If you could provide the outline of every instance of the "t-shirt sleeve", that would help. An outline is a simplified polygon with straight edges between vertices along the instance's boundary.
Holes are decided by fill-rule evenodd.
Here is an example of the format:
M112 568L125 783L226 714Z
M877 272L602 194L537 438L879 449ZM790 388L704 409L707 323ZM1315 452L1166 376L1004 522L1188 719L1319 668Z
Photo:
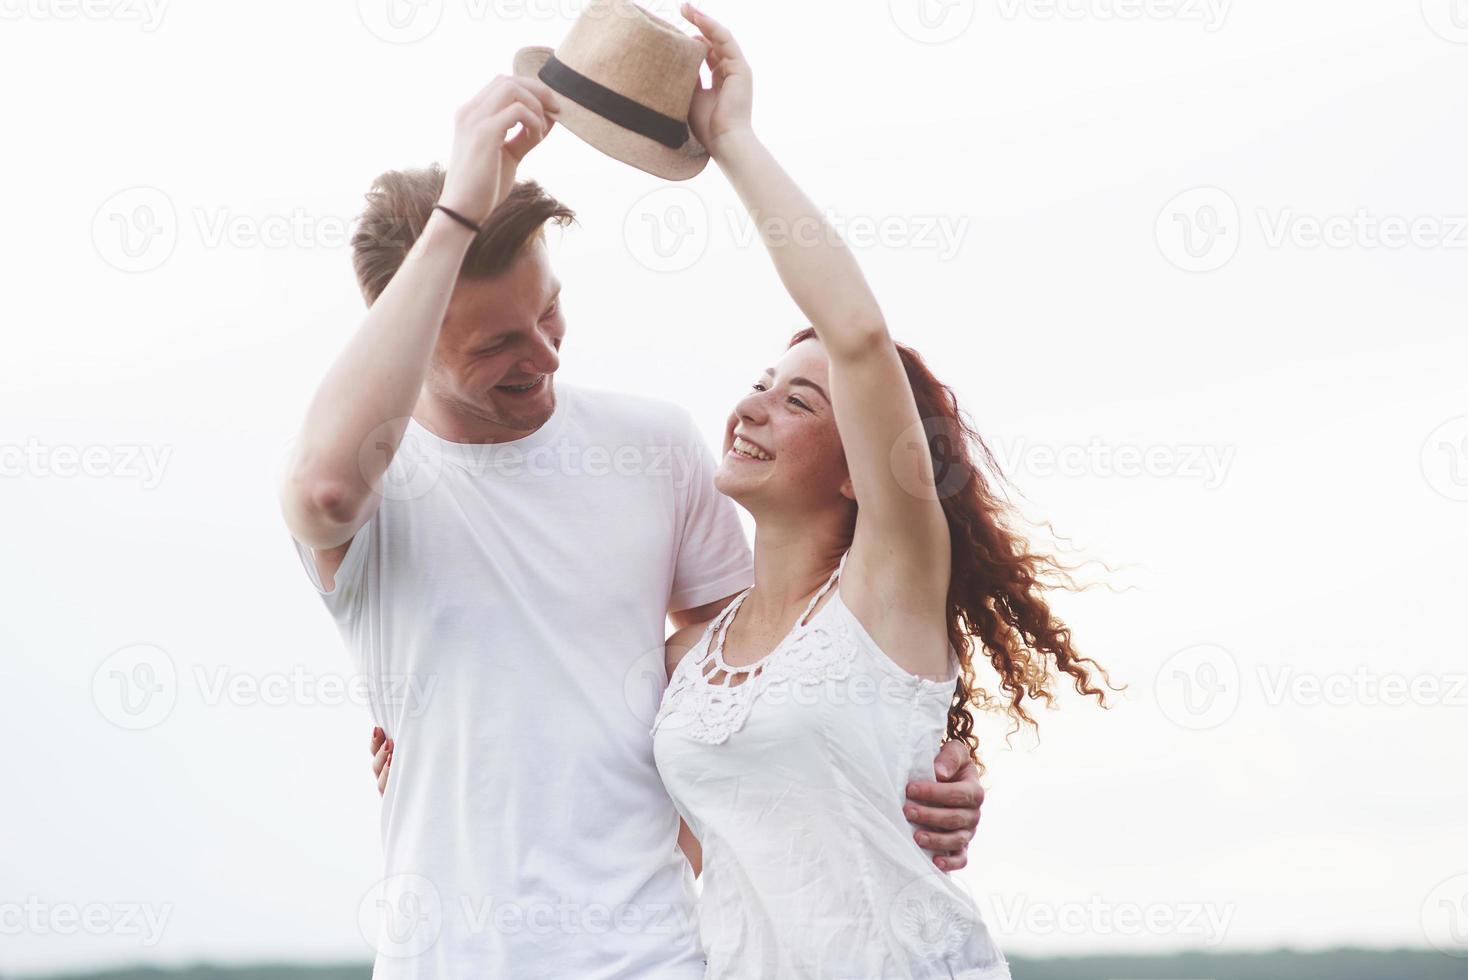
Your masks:
M680 611L704 605L744 589L754 581L752 555L733 502L714 488L715 459L686 413L683 417L686 434L679 445L680 465L675 467L676 495L681 511L678 515L680 529L669 611Z
M292 536L291 540L310 582L320 595L329 611L339 620L349 617L361 602L367 577L364 570L376 539L376 515L354 535L343 560L334 575L332 588L328 589L323 583L313 550Z

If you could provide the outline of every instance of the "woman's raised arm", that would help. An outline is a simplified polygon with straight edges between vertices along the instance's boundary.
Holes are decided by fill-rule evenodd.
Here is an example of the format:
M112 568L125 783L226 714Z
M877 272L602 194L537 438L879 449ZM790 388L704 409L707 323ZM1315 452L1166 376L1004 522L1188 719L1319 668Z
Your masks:
M686 3L683 14L701 31L710 48L707 58L714 84L696 94L690 116L694 132L729 179L757 226L787 291L811 323L829 358L831 398L859 510L853 561L879 560L885 582L909 586L922 605L945 601L950 570L950 533L934 487L933 465L927 439L903 364L876 300L852 254L833 227L755 136L752 126L753 79L749 64L728 29Z

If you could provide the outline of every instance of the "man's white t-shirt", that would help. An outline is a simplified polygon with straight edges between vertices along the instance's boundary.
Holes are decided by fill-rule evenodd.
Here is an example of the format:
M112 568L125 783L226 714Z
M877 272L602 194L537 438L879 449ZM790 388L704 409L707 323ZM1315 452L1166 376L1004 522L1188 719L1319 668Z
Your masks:
M386 877L364 907L381 913L374 977L383 980L702 978L690 871L676 844L679 820L655 769L650 731L664 683L665 615L737 593L752 582L752 558L732 504L712 487L713 460L686 411L653 400L558 385L556 412L540 430L516 442L485 446L448 443L412 421L383 481L380 509L352 540L330 591L323 588L309 547L296 546L371 694L373 719L396 743L381 819Z

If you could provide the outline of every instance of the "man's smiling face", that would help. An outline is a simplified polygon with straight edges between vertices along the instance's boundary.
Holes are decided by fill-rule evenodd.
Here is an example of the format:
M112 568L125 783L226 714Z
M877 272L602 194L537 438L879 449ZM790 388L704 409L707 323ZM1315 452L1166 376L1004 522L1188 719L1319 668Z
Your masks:
M507 441L523 437L541 427L552 415L555 405L553 375L560 365L558 352L565 333L565 321L560 308L560 285L551 270L546 243L537 235L504 273L493 277L461 279L455 287L433 355L425 385L429 393L453 414L465 417L466 429L482 430L489 441Z

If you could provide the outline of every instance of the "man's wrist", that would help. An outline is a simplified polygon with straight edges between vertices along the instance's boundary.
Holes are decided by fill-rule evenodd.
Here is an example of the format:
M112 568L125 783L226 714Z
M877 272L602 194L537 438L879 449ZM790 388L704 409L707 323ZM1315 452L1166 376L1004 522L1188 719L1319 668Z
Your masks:
M481 230L480 224L466 216L461 212L438 202L433 209L447 216L477 236Z
M422 233L427 245L434 247L452 247L467 250L476 237L477 233L436 208L431 213Z

